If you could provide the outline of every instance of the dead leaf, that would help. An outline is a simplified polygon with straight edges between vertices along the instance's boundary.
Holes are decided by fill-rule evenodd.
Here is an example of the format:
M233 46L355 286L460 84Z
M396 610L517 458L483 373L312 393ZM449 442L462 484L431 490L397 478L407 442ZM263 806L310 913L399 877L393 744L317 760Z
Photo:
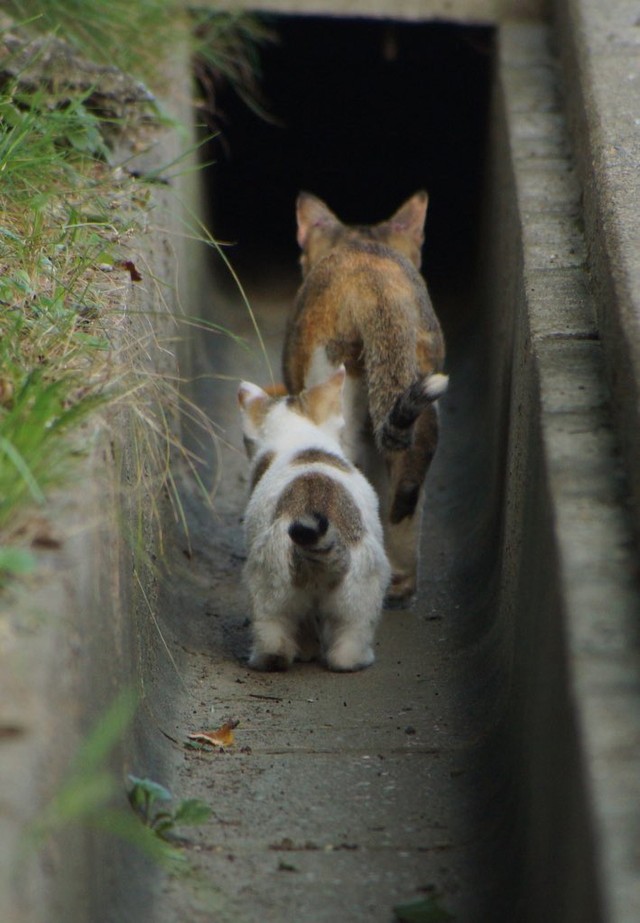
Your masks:
M0 405L4 406L8 406L11 404L14 394L14 386L12 381L7 378L0 378Z
M233 730L239 725L239 719L231 718L215 730L197 732L188 735L188 739L203 743L208 743L214 746L222 748L228 747L234 745L234 737Z
M35 534L32 539L31 542L32 547L46 549L58 549L62 547L63 543L60 538L53 534L53 532L47 529L42 529Z
M116 264L118 268L120 268L128 271L132 282L138 282L142 280L142 276L137 269L133 261L129 260L120 261Z
M25 728L16 724L2 724L0 727L0 740L14 739L21 736L25 733Z
M60 549L64 544L63 538L48 519L44 516L38 515L32 515L27 518L13 531L12 536L14 540L18 540L22 543L29 543L34 549Z

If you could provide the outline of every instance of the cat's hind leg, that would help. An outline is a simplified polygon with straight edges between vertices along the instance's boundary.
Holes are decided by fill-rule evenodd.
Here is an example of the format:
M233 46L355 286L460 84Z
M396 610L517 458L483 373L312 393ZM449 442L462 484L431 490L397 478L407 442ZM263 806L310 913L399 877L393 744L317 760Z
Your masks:
M392 569L391 581L386 598L386 604L391 607L406 605L416 591L421 523L424 504L424 481L436 449L438 436L438 419L436 405L430 405L416 421L413 443L409 449L388 456L389 485L383 522L385 537L385 546Z

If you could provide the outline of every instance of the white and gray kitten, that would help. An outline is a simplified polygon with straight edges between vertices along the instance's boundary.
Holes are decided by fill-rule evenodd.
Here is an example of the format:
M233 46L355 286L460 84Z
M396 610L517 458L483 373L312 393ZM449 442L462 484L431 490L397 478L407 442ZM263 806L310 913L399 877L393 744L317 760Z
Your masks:
M367 480L344 455L340 445L340 432L344 423L342 405L345 371L343 366L326 381L305 390L295 397L273 398L257 386L243 381L238 390L246 449L252 461L251 492L244 520L248 555L244 573L251 596L253 645L249 663L254 669L286 670L295 659L308 660L320 655L331 670L352 671L369 666L374 660L373 641L391 571L384 548L376 494Z

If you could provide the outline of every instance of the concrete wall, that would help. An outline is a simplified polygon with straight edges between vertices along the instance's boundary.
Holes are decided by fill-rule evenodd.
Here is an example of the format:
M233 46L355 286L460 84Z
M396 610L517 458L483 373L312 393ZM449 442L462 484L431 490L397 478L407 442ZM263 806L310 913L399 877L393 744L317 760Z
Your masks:
M143 919L142 905L150 911L151 866L126 842L93 833L87 810L69 823L59 822L31 847L26 837L72 777L74 760L85 739L123 690L130 689L141 701L136 724L97 768L111 768L122 789L117 807L129 811L124 792L127 771L153 777L161 759L157 729L150 717L148 695L166 651L153 617L162 553L158 527L174 529L173 516L164 491L160 492L161 471L153 457L142 458L150 484L155 484L156 511L152 511L149 497L136 484L141 463L135 430L140 421L126 401L118 410L107 410L85 425L77 437L79 456L72 484L50 498L44 515L27 521L27 537L43 520L56 543L37 551L37 571L2 599L0 657L1 727L17 729L3 741L0 764L0 918L8 923L104 919L105 901L112 902L113 919ZM186 304L196 315L203 288L201 251L187 240L186 225L198 207L194 174L186 168L168 187L153 186L148 230L126 245L144 280L119 289L122 341L114 345L120 362L126 356L142 383L145 376L168 375L177 380L179 365L187 375L190 331L179 320ZM171 164L188 146L188 133L164 128L148 132L149 152L137 158L126 146L115 156L143 169ZM187 61L178 53L171 98L164 103L180 120L190 113L192 90ZM153 690L156 709L172 692L168 682ZM114 888L114 881L129 876L137 878L136 889Z
M636 533L640 534L640 258L640 230L637 218L640 207L640 111L638 105L640 90L640 43L636 3L620 0L605 5L587 0L558 0L554 8L555 43L563 71L566 104L583 196L585 232L595 302L616 422L632 494Z
M513 325L508 447L504 484L505 506L503 607L513 640L512 739L517 796L518 837L522 848L520 920L633 920L640 913L638 876L631 859L638 849L637 730L638 680L640 676L635 627L639 613L633 531L624 500L626 479L605 376L607 351L612 347L598 332L593 285L594 270L582 229L580 178L573 159L573 143L562 105L560 74L551 49L552 34L546 27L503 25L499 32L489 228L494 237L490 267L498 330Z
M240 0L205 0L200 6L213 5L216 9L233 10L240 9L286 15L306 15L368 17L402 20L459 22L469 24L494 24L507 19L531 19L540 18L548 8L548 0L396 0L392 4L387 0L255 0L251 4Z

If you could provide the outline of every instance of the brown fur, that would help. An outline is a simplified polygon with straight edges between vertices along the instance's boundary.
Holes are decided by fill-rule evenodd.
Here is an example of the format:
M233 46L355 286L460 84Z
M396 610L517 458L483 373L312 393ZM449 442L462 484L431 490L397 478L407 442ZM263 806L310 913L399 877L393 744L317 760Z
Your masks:
M352 470L352 466L342 458L334 454L321 449L312 448L297 453L292 460L292 464L299 464L301 465L313 463L320 463L325 464L346 472Z
M279 382L274 384L264 386L263 390L264 390L267 395L274 398L283 397L287 395L286 387L285 387L284 383Z
M286 516L292 520L302 517L311 510L324 514L336 527L346 545L352 545L361 540L364 530L362 519L358 508L347 491L336 481L318 472L306 473L295 478L283 492L276 508L276 516Z
M321 425L327 418L340 413L342 404L341 387L329 387L327 382L319 386L309 388L302 393L287 398L290 408L308 418L317 425Z
M444 360L444 340L424 282L419 272L422 229L427 202L426 193L419 193L398 210L394 217L370 229L346 227L316 198L303 193L298 202L299 241L303 247L302 263L304 278L285 340L283 367L285 385L290 393L297 394L304 388L315 350L321 346L333 365L345 364L349 376L367 378L370 413L375 429L380 426L398 394L407 388L419 377L442 371Z

